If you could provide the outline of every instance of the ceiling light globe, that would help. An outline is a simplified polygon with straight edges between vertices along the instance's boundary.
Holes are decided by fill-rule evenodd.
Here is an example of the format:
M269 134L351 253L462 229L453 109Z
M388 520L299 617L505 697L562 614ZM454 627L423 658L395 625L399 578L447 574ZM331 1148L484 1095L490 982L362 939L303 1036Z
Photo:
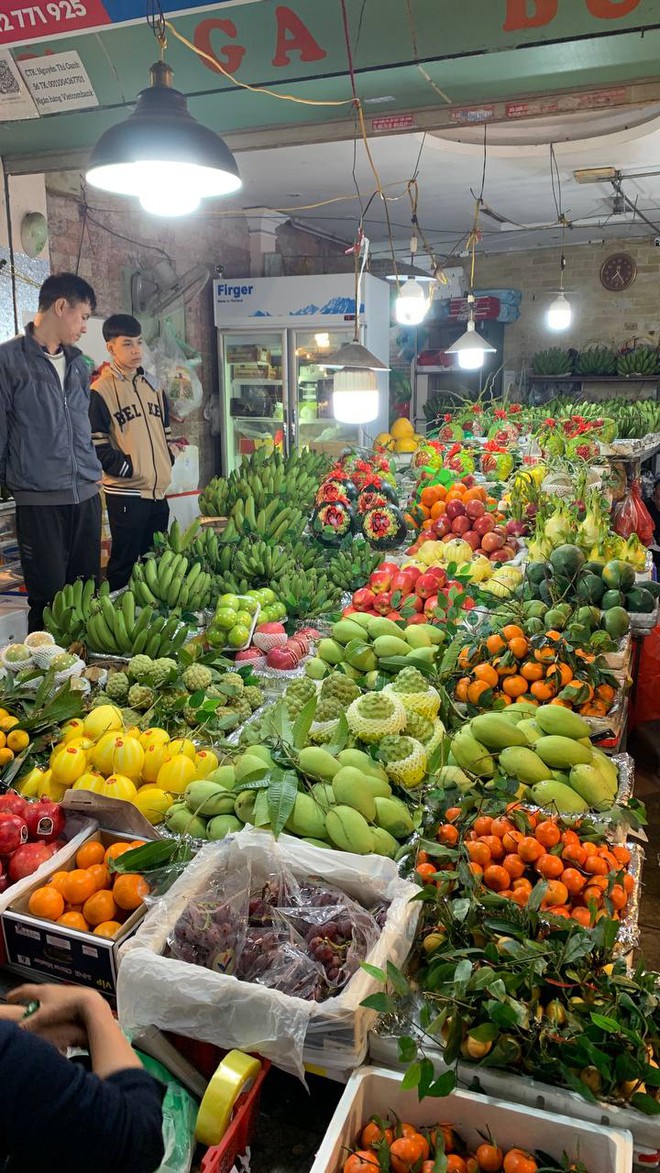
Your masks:
M573 317L572 309L568 301L562 292L549 306L546 319L548 328L556 332L561 332L566 330L571 326Z
M425 292L419 283L411 278L406 281L397 297L395 305L395 314L397 322L402 325L410 327L419 325L424 319L429 309L429 302Z
M482 369L485 358L485 351L475 349L473 350L463 350L458 353L458 364L460 369L467 371L476 371Z

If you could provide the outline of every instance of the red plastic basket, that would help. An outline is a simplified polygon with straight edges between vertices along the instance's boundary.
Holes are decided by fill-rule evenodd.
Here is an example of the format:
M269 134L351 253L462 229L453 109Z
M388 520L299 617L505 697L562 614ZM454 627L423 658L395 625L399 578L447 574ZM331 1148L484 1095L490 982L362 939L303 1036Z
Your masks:
M250 1088L239 1096L234 1109L231 1122L222 1140L218 1145L208 1148L201 1161L201 1173L229 1173L236 1160L252 1143L259 1113L262 1087L271 1065L269 1060L263 1059L259 1074ZM210 1079L226 1052L211 1044L191 1039L175 1034L167 1034L168 1038L177 1049L201 1074Z
M261 1089L270 1067L270 1061L264 1060L259 1074L250 1089L241 1095L237 1101L230 1126L219 1145L208 1148L201 1162L201 1173L229 1173L238 1156L242 1155L251 1144L255 1133L260 1107Z

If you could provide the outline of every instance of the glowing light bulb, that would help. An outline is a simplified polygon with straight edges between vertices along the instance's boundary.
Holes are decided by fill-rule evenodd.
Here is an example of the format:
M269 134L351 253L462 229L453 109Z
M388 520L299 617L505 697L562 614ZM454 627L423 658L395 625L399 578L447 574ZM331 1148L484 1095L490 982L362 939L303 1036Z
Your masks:
M572 322L573 315L571 306L563 292L549 305L546 319L548 328L559 333L569 328Z
M425 292L421 286L416 280L409 278L402 287L395 304L395 315L398 323L405 326L416 326L422 322L429 309L429 301Z

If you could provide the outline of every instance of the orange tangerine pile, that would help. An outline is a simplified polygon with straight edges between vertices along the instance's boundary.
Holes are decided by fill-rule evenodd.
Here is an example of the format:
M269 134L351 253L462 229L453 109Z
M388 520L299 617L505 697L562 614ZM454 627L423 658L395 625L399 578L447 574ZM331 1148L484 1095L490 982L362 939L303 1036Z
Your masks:
M58 871L43 885L31 894L28 907L30 914L41 919L51 921L69 928L107 938L113 938L119 931L124 921L139 907L150 890L149 885L140 874L116 874L109 871L108 862L127 851L143 845L145 841L117 842L106 848L100 842L92 840L84 844L77 852L74 869Z
M471 1152L451 1123L441 1123L419 1128L395 1117L392 1124L374 1116L363 1128L357 1140L358 1147L344 1160L342 1173L381 1173L386 1166L394 1173L436 1173L438 1157L443 1156L442 1168L448 1173L537 1173L540 1167L535 1156L526 1150L519 1148L503 1149L490 1136ZM387 1164L383 1163L383 1145L386 1149Z
M627 847L582 839L574 828L565 828L560 819L527 812L526 832L519 830L508 816L479 815L463 839L472 872L486 888L523 906L527 904L533 890L540 881L547 884L540 906L555 915L572 918L587 928L603 915L618 920L635 886L634 877L626 870L632 856ZM454 808L450 808L436 834L437 841L446 846L457 846L461 837L454 823ZM422 882L428 882L437 868L426 856L422 862L419 856L415 873Z
M415 505L411 505L405 516L410 528L417 530L432 530L435 522L445 514L447 505L452 500L460 501L466 505L471 501L481 501L490 513L497 504L497 499L489 495L484 487L475 485L474 478L468 476L447 487L439 484L422 487ZM493 513L494 521L504 521L504 514Z
M571 653L560 632L551 630L542 637L528 638L520 626L510 624L477 644L465 646L458 655L458 667L464 673L457 682L454 695L458 701L489 710L499 701L499 707L520 701L536 706L551 703L575 710L583 716L605 716L613 706L616 690L608 683L591 683L588 677L593 674L589 667L595 657L582 651ZM573 668L567 661L568 656L579 660L583 668Z

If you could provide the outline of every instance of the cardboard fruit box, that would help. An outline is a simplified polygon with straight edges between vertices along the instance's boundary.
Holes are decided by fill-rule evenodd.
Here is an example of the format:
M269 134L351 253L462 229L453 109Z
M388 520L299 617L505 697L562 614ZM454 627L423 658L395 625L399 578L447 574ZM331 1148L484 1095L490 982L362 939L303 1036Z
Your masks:
M115 995L119 946L135 932L146 911L144 907L135 910L126 920L115 938L109 939L73 929L32 916L29 912L29 897L57 871L69 871L75 869L75 856L82 844L91 841L100 841L106 848L115 842L138 839L156 839L160 836L132 804L119 800L103 799L89 792L68 791L63 801L68 818L80 820L80 810L88 811L87 833L78 837L49 861L47 869L29 878L2 913L2 927L7 967L35 980L42 979L91 986L114 1001Z

